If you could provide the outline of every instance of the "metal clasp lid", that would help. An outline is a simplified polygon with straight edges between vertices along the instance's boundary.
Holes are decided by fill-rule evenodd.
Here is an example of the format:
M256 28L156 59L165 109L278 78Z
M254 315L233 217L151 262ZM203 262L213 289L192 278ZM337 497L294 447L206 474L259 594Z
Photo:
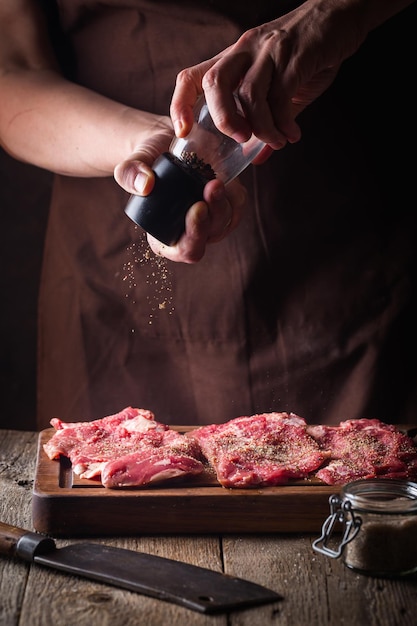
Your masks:
M350 500L343 501L338 495L333 495L329 498L330 510L330 515L325 521L322 527L322 533L320 537L313 542L313 549L332 558L338 558L342 555L345 545L354 539L358 533L362 523L362 519L354 514ZM334 531L336 523L344 523L344 529L342 538L336 550L329 547L328 543Z

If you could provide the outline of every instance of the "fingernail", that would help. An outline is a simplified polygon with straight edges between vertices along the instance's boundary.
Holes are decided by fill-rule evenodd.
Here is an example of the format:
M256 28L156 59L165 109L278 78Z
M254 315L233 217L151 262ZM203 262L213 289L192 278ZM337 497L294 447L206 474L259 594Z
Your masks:
M212 199L216 201L220 201L224 199L226 197L226 193L225 192L224 187L219 186L212 190Z
M199 203L198 208L197 206L195 216L198 222L202 223L206 221L208 219L209 213L207 205L204 203Z
M280 150L286 146L287 144L287 140L283 139L278 141L274 144L274 149L276 150Z
M301 138L301 130L299 126L295 121L294 123L288 138L289 143L297 143Z
M134 187L138 194L142 194L144 192L148 177L145 173L141 172L139 172L136 176L134 182Z
M183 125L181 120L174 120L173 123L175 135L178 137L181 137L181 134L183 130Z
M250 139L250 135L247 134L249 133L242 131L238 131L232 135L232 139L233 139L238 143L244 143Z

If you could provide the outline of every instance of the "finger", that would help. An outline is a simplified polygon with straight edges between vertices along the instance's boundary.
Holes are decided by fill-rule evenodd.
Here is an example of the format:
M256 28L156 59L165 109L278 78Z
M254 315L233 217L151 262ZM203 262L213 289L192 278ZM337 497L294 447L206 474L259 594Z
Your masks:
M148 234L147 236L149 244L154 253L175 262L181 262L191 264L195 263L201 260L205 253L210 223L209 218L208 207L205 202L200 201L194 204L189 210L186 215L185 228L185 232L174 246L167 246Z
M270 106L275 124L289 143L297 143L301 137L301 129L295 120L295 116L297 111L293 105L291 100L285 100L282 98L272 98Z
M191 264L196 263L202 259L205 253L207 244L221 240L237 226L240 221L247 196L246 188L237 180L233 180L225 188L220 181L211 181L206 186L204 192L205 202L197 202L189 210L186 215L185 232L174 246L167 246L148 234L148 242L154 253L175 262L181 262Z
M260 165L266 162L274 151L269 145L265 145L265 146L257 156L253 159L252 163L255 165Z
M272 77L276 69L269 55L260 53L253 61L239 87L238 94L242 107L244 115L251 127L252 131L260 140L269 145L274 149L281 149L286 143L286 138L276 126L269 104L268 97Z
M151 167L142 161L129 159L117 165L114 170L114 179L119 185L129 193L144 196L148 195L154 187L155 177L154 173Z
M202 80L202 84L209 109L215 125L220 131L229 136L239 143L246 141L251 137L252 130L250 125L243 115L240 107L237 103L235 96L237 89L251 62L251 56L245 52L237 54L231 51L216 62L205 74Z
M295 119L297 114L297 110L293 103L292 98L298 87L298 82L292 80L291 85L286 82L283 76L279 80L275 78L271 85L268 97L268 101L274 124L282 133L289 143L295 143L299 141L301 137L301 130Z
M185 137L191 130L194 121L193 108L198 98L203 93L202 84L202 78L207 70L215 60L209 60L195 66L183 69L177 76L175 86L170 105L170 115L176 136L180 138Z
M218 180L213 180L206 185L204 191L204 197L209 207L210 224L207 243L212 243L220 241L230 232L235 228L241 219L242 209L246 199L246 190L238 181L234 181L226 187Z
M260 139L275 150L279 150L286 145L287 141L292 143L300 139L300 130L294 119L290 93L285 81L285 64L282 68L270 56L268 49L259 54L246 74L239 88L239 96L245 116L251 125L253 133Z

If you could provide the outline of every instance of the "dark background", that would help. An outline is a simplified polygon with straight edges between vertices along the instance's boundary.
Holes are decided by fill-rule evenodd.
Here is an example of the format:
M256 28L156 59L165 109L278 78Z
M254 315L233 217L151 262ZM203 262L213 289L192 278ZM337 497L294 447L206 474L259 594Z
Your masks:
M16 161L0 149L0 209L1 231L0 259L1 263L0 282L1 303L0 310L0 393L1 400L0 428L23 429L36 429L36 345L37 301L44 239L51 186L52 175L46 171Z

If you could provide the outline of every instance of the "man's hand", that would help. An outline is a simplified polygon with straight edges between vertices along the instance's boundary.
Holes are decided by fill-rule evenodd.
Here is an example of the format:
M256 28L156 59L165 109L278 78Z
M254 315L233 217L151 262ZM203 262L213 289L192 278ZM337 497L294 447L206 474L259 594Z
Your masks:
M246 189L236 180L231 182L226 187L218 180L213 180L208 182L204 189L204 201L195 203L189 210L186 216L186 225L185 232L174 246L167 246L148 234L147 238L151 249L158 255L177 262L196 263L204 256L207 245L221 240L225 237L236 227L240 220L246 199ZM114 171L114 176L117 183L130 193L145 196L152 192L154 184L154 174L152 168L152 164L160 154L168 148L170 136L162 132L152 136L146 143L142 145L125 161L117 165Z
M356 52L366 38L368 32L412 2L412 0L307 0L294 10L279 18L247 31L232 45L211 59L184 70L178 74L170 112L176 135L181 138L188 134L192 123L192 109L198 96L204 91L207 103L214 122L221 131L242 143L253 133L273 150L281 149L287 142L294 143L300 139L301 131L296 121L297 115L323 93L333 81L343 61ZM245 117L238 114L233 94L237 92Z

